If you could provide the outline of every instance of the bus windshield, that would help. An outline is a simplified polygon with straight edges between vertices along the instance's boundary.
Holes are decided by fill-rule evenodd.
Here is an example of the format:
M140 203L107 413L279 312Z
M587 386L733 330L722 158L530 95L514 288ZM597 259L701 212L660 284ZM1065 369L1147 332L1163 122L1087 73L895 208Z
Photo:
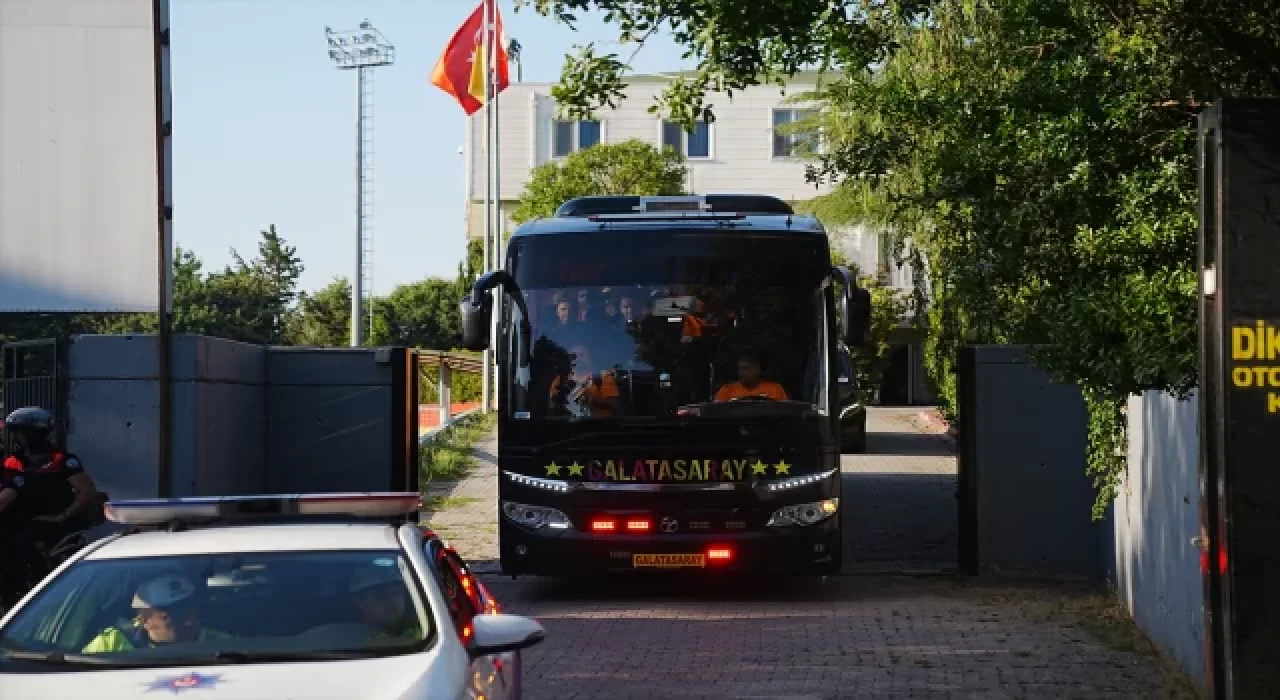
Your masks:
M512 383L508 411L518 420L642 419L700 415L697 405L733 403L742 406L767 401L807 410L823 405L827 378L825 356L827 310L824 283L830 272L829 254L824 237L802 233L709 229L676 230L664 229L533 235L512 241L509 265L525 297L533 330L532 364L527 387Z

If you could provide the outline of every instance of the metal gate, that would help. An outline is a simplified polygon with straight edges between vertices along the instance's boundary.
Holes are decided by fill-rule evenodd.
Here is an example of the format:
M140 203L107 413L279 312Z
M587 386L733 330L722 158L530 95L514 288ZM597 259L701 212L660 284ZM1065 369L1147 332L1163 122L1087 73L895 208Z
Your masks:
M0 384L0 419L10 411L26 406L39 406L51 412L55 416L56 433L59 438L65 435L66 420L63 364L61 354L61 344L54 338L6 343L2 346L3 360L3 380Z

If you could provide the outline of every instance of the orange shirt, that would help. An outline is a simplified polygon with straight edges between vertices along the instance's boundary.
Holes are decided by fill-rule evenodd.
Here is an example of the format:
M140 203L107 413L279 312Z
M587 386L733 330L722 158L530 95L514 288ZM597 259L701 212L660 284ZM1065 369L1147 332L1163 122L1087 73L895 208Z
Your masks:
M775 382L761 379L754 388L749 389L739 382L735 382L724 385L717 392L715 398L717 402L729 401L737 398L758 396L774 400L788 400L787 394L781 385Z
M607 416L613 414L613 409L608 400L619 397L620 393L618 386L611 373L606 372L601 374L598 381L593 380L587 385L585 392L593 415ZM561 384L561 377L555 377L550 386L550 394L554 399Z

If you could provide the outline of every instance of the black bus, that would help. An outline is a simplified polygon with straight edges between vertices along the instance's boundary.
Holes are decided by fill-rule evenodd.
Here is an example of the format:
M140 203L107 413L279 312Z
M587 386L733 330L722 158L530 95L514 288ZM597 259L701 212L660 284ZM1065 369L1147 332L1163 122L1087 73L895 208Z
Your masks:
M841 565L839 410L853 384L838 369L849 365L845 347L862 345L869 322L870 299L846 268L833 268L826 233L817 219L796 214L778 198L741 195L684 197L592 197L570 200L551 218L524 223L511 236L504 268L483 275L462 304L464 345L473 350L488 348L495 297L497 305L500 561L504 574L554 575L654 568L696 568L829 574Z

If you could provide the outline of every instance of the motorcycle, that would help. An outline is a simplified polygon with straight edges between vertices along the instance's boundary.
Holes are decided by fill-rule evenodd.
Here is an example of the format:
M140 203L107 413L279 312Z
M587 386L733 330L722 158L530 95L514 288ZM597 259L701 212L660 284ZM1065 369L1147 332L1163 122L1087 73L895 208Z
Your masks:
M100 515L84 528L67 533L51 546L37 542L25 552L13 548L8 552L10 561L0 561L0 615L5 612L19 601L45 577L89 543L105 535L101 531L105 518ZM101 494L101 503L105 504L108 499L106 494Z

